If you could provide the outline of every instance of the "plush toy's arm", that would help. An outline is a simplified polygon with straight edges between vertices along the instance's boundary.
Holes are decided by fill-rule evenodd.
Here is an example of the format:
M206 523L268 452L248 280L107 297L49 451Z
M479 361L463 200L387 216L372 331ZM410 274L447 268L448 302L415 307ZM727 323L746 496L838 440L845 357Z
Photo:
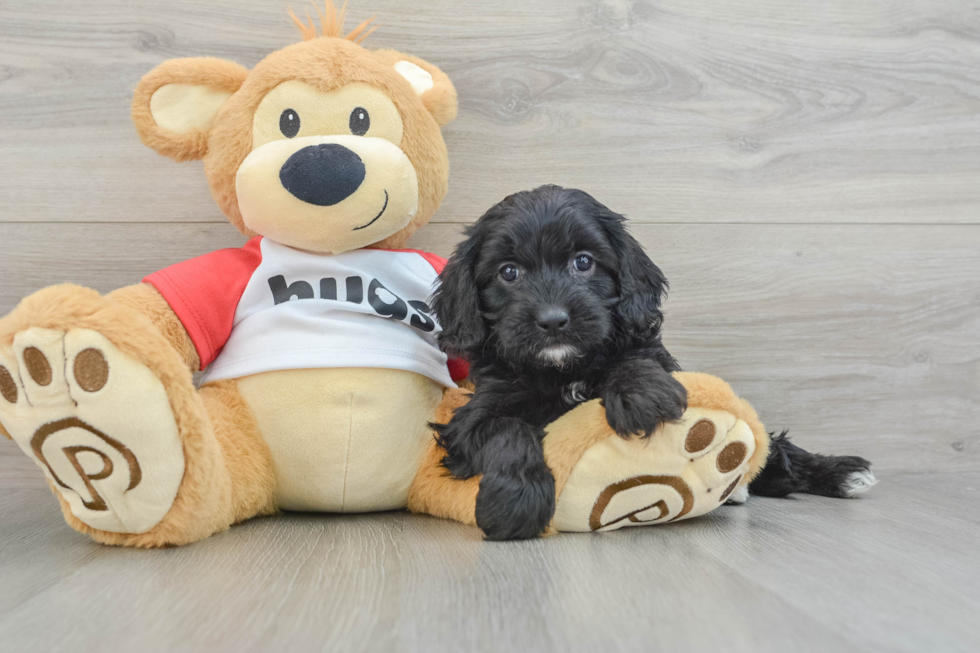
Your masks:
M152 290L131 291L127 289L123 296L139 310L149 316L183 356L188 364L202 370L215 359L231 335L238 305L247 285L261 262L260 238L253 238L244 247L224 249L178 263L145 277L143 281Z
M481 477L477 476L464 480L454 479L449 471L442 464L442 460L446 454L445 450L438 446L434 432L421 462L419 472L409 493L408 506L411 511L451 519L472 525L476 525L475 506ZM444 393L443 400L433 417L433 422L437 424L445 424L449 423L455 410L468 402L472 394L471 389L447 389Z
M146 282L122 288L109 293L106 297L143 314L148 317L180 355L190 369L197 370L200 365L200 360L196 349L185 328L171 307L156 288Z

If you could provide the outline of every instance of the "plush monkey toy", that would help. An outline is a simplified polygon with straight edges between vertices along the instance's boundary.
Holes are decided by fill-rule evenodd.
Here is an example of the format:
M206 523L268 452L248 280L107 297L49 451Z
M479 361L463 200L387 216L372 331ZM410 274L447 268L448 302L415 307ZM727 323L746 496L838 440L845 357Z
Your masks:
M356 512L406 508L472 523L478 480L458 481L447 476L427 422L444 421L468 394L456 386L466 375L466 362L448 360L436 345L437 325L426 303L445 260L434 255L402 248L408 237L431 218L447 192L448 157L440 129L457 115L456 91L446 75L430 63L400 52L362 48L370 20L341 37L342 16L328 3L321 30L298 20L305 40L269 55L252 70L213 57L168 60L141 79L133 101L133 118L143 143L178 162L201 159L214 199L233 226L253 238L241 249L221 250L151 274L141 283L103 295L75 285L52 286L30 296L0 322L0 428L44 471L70 526L104 544L150 547L191 543L247 519L281 510ZM601 530L694 517L715 508L747 484L765 460L769 441L753 410L717 378L682 374L691 407L681 422L667 426L648 441L614 438L598 403L583 404L551 425L544 449L559 486L554 530ZM191 381L196 369L205 370L200 390Z

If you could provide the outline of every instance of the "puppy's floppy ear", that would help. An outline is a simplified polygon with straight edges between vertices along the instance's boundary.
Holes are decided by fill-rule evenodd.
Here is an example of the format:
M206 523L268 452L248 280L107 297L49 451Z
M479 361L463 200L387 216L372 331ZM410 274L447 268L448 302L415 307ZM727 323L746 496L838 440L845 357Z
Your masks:
M619 267L619 299L615 310L624 329L631 335L642 337L654 335L659 331L663 318L660 306L667 293L668 283L662 272L645 253L642 247L628 231L625 225L625 217L615 213L600 204L597 217L618 257Z
M440 347L453 357L472 358L471 353L478 351L488 336L488 331L480 310L479 301L479 290L475 276L475 271L484 239L485 227L479 222L467 228L466 233L467 239L459 243L440 276L440 285L433 295L432 306L442 328L439 338Z

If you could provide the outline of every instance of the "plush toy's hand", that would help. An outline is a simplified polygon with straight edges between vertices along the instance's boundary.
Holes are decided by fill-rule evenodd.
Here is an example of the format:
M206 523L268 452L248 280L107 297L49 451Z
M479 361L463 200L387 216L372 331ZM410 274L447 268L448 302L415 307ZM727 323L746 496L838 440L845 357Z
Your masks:
M656 362L645 359L629 359L618 366L607 379L602 394L602 402L605 408L608 423L619 436L627 438L636 434L647 438L663 423L679 420L687 406L687 394L685 388Z

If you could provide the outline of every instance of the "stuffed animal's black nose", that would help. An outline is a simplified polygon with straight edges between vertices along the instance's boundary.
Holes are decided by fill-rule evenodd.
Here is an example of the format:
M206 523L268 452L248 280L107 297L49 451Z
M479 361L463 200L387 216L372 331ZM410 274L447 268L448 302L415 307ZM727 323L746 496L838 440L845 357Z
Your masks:
M329 143L309 146L301 149L290 156L280 170L280 178L282 186L301 201L320 206L331 206L343 201L357 190L365 178L365 167L361 159L355 152L339 144Z
M559 332L566 328L569 322L569 315L565 310L552 307L542 310L537 317L537 323L538 327L552 336L557 336Z

